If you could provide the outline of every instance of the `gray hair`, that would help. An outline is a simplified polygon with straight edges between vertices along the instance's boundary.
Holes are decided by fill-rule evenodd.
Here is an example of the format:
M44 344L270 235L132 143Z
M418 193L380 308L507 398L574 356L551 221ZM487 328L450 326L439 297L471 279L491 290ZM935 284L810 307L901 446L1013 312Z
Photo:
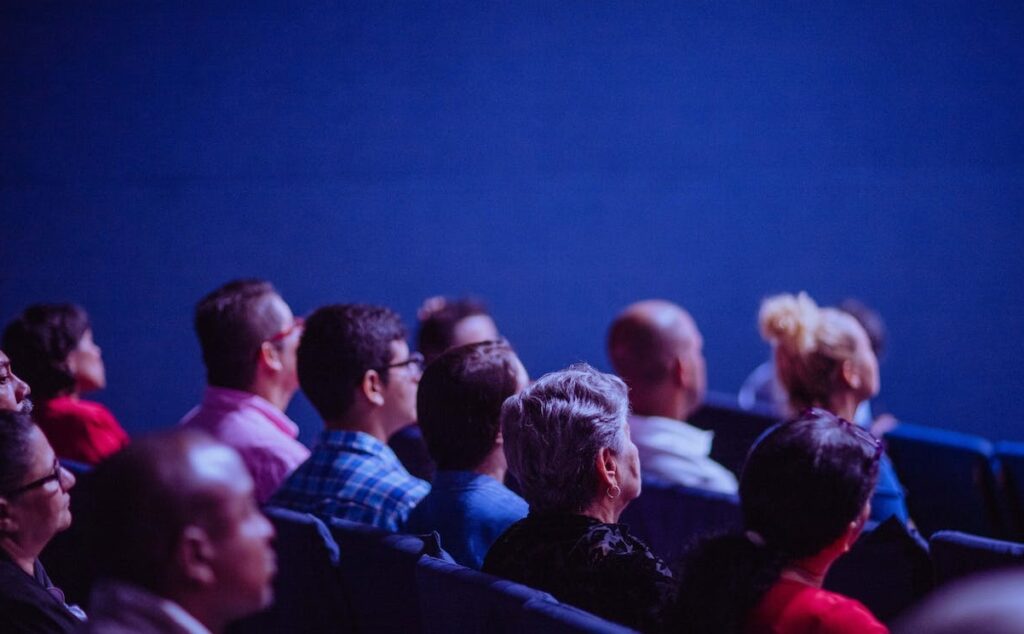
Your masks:
M595 464L600 450L607 447L618 453L625 448L627 419L629 409L626 385L618 377L600 372L586 364L578 364L561 371L547 374L519 394L510 397L502 404L501 419L504 447L510 470L519 481L524 497L534 511L577 513L585 509L599 493Z

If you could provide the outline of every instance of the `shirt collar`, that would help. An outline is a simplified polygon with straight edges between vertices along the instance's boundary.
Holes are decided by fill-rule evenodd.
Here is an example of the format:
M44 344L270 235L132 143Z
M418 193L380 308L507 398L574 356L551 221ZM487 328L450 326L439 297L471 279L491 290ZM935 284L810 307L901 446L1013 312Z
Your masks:
M635 437L642 438L653 435L670 435L683 443L694 452L706 456L710 454L714 435L713 431L700 429L684 421L658 416L643 416L632 414L629 420L631 434Z
M176 631L185 634L210 634L209 630L182 607L169 599L155 595L137 586L108 579L100 582L92 593L91 616L99 621L104 616L117 621L121 615L129 614L135 617L140 617L150 624L159 626L166 632L167 625L173 623L176 627Z
M256 410L275 425L279 429L293 438L297 438L299 430L297 425L283 412L270 402L258 395L250 392L228 388L208 385L205 391L202 404L204 408L237 410L247 408Z
M400 462L390 447L368 433L360 431L326 429L321 432L318 444L336 451L340 451L373 455L396 465L401 466Z

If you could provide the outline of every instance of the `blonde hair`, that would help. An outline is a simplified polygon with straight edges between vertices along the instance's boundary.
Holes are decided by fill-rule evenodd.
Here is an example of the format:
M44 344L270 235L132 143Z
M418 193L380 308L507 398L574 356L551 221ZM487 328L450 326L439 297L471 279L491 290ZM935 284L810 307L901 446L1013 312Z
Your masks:
M838 375L843 362L853 358L857 344L853 332L860 326L851 315L833 308L821 308L803 291L797 295L781 294L767 298L762 302L759 314L759 326L762 337L773 346L777 377L788 393L790 407L796 411L815 406L827 407L838 384Z

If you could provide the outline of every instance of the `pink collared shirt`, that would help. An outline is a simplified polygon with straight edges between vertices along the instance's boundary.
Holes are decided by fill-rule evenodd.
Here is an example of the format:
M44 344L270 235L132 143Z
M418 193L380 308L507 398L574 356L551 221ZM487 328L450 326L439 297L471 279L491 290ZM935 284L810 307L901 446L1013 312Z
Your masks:
M274 493L292 471L309 457L309 450L297 441L298 427L288 416L262 397L248 392L208 385L201 403L184 416L179 424L204 431L238 451L253 478L257 500L262 504Z

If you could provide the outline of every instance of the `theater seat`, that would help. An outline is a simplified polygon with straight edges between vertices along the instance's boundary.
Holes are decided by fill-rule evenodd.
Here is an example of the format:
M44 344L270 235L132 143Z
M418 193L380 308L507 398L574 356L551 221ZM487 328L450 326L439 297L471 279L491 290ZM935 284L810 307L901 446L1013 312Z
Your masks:
M1024 564L1024 544L987 538L954 531L939 531L933 535L930 541L930 547L936 583L940 584L979 572Z
M996 442L994 449L996 461L999 466L999 476L1000 488L1005 506L1007 519L1005 536L1014 539L1024 541L1024 442L1007 442Z
M621 523L628 525L630 533L644 541L657 555L666 561L673 561L692 543L701 536L740 529L742 524L738 496L680 486L645 477L643 481L641 495L629 505L620 518Z
M888 451L907 493L907 502L911 517L923 535L928 536L939 530L958 530L980 535L997 536L1001 534L1002 526L995 496L995 479L992 466L993 448L990 442L978 436L906 423L902 423L884 437Z
M567 604L539 599L532 599L526 603L523 620L525 627L523 631L535 634L589 633L602 634L627 634L634 631L624 626L608 621L590 613Z
M277 534L275 543L278 559L278 572L274 582L275 602L269 610L233 624L229 631L233 634L245 633L340 632L354 632L352 614L348 598L340 582L338 565L339 549L325 524L312 515L283 509L268 507L264 511L275 527Z

